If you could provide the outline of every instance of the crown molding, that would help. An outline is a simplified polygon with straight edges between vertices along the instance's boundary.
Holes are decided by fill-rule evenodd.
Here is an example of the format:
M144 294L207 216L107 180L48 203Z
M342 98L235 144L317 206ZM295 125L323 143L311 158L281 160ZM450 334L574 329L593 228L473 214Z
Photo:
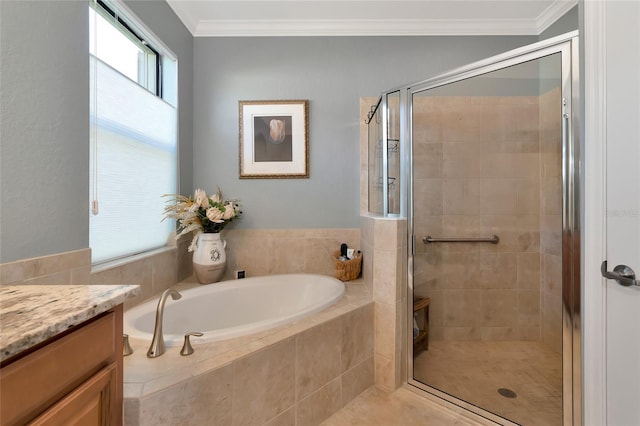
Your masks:
M551 26L555 22L575 6L578 4L578 0L564 0L560 1L556 0L544 11L536 18L537 30L537 34L539 35Z
M490 35L539 35L578 3L578 0L556 0L537 17L529 19L496 19L490 20L468 19L285 19L281 20L217 19L206 19L197 17L189 7L190 2L173 0L168 0L169 5L194 37L275 37L290 36L294 37L307 36L445 36L460 35L464 36L475 35L479 36Z
M523 20L488 20L484 21L472 20L391 19L371 19L365 20L356 20L201 20L192 33L196 37L251 37L268 36L272 37L281 36L425 36L448 35L537 35L538 26L535 21Z

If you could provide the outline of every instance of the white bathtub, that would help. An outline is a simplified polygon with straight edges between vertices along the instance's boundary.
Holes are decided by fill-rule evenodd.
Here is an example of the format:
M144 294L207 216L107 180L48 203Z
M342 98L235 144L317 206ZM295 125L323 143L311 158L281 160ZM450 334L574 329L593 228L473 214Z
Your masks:
M236 337L267 329L291 322L323 309L337 302L344 295L345 287L341 281L327 276L307 274L287 274L242 279L201 286L181 291L182 298L178 300L167 299L164 312L163 335L167 346L177 346L183 344L184 334L188 332L203 332L204 336L191 339L193 344L203 343ZM158 297L124 312L124 330L130 337L148 340L152 339Z

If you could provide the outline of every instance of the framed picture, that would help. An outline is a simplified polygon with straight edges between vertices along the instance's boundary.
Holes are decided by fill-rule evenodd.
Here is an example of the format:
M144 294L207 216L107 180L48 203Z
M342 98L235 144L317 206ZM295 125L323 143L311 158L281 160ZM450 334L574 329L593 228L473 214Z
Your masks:
M240 178L309 178L308 119L308 100L277 100L275 101L239 101L240 159Z

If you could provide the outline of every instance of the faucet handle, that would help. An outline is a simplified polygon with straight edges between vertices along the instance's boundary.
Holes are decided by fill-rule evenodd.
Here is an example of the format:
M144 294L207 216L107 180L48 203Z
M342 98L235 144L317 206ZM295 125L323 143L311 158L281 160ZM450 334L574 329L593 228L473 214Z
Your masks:
M123 334L123 356L127 356L132 355L134 351L130 345L129 340L129 335L127 334Z
M194 351L194 350L190 342L190 336L202 337L204 334L201 332L189 332L185 334L184 339L184 343L182 348L180 352L180 355L185 356L191 355Z

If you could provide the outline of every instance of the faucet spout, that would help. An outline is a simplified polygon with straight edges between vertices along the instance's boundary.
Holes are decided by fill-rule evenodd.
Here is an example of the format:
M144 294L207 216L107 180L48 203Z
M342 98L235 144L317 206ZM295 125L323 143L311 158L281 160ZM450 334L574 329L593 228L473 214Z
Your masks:
M182 296L177 290L171 289L167 289L162 294L157 305L155 322L153 338L151 344L147 353L147 357L154 358L162 355L165 351L165 346L162 329L163 327L163 316L165 303L169 296L174 300L180 299Z

